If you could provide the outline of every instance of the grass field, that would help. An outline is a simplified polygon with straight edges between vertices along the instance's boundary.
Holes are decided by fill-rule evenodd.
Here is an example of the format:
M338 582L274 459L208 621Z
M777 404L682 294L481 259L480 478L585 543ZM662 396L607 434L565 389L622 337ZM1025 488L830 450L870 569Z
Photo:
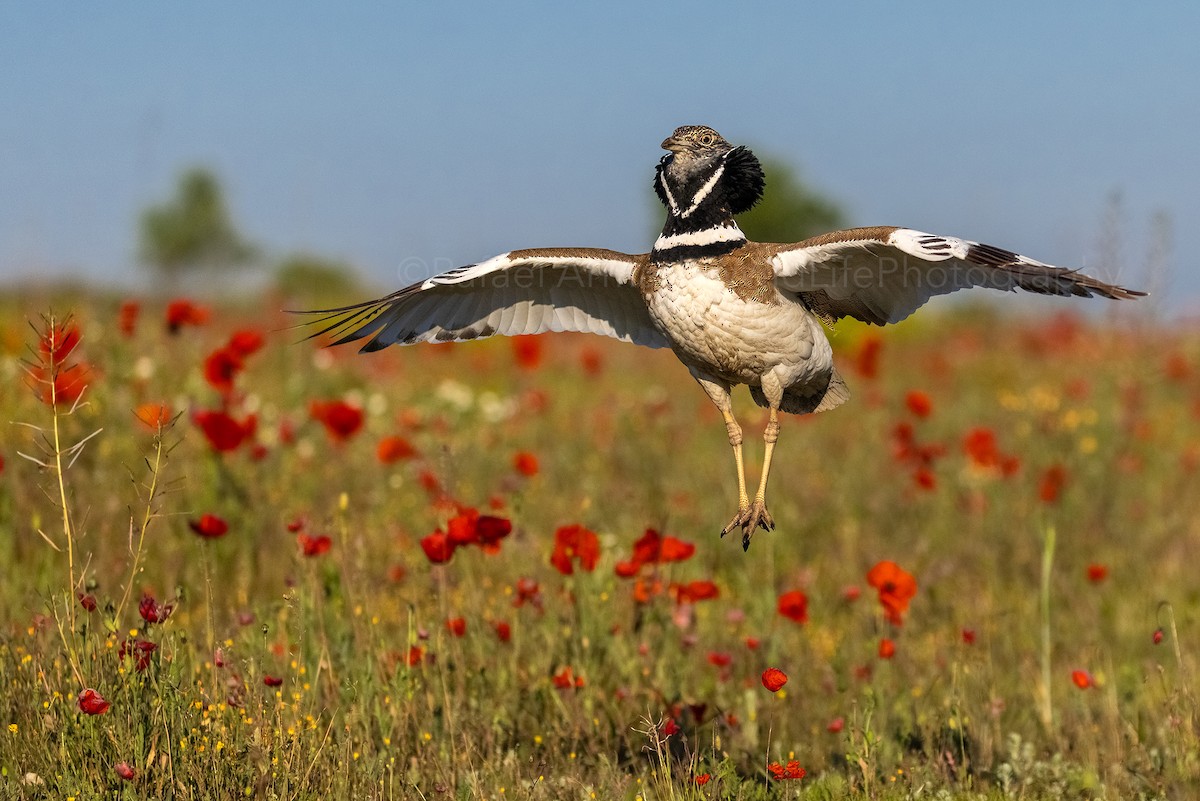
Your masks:
M931 311L891 330L844 326L832 341L854 397L838 411L784 422L768 499L779 529L757 535L749 551L716 535L737 505L732 463L721 419L672 355L574 335L388 350L371 356L298 344L284 317L234 305L195 309L148 300L122 312L120 299L64 297L9 306L2 333L0 476L0 796L15 798L528 799L1187 798L1200 791L1196 691L1200 521L1200 338L1132 317L1072 318L1046 302L1037 316L1005 317L975 306ZM739 393L751 482L756 482L765 414ZM57 334L38 313L54 308Z

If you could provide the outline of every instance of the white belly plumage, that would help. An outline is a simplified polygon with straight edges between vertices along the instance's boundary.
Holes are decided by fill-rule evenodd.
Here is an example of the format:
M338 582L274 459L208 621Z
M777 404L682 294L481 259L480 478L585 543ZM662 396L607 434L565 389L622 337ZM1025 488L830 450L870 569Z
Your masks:
M647 298L650 316L674 344L674 350L685 363L703 372L730 382L759 386L765 373L774 372L784 387L813 383L823 387L828 380L832 366L832 352L819 321L801 305L781 295L773 305L740 297L722 281L715 265L702 261L658 266L656 288Z

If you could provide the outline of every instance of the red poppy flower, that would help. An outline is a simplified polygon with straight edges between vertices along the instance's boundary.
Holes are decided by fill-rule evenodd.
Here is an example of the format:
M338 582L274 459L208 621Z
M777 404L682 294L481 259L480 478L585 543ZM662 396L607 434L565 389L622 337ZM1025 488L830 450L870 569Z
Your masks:
M132 781L136 778L136 772L127 762L121 761L113 768L121 780Z
M836 717L826 726L828 733L840 733L844 727L844 718L840 717Z
M235 450L245 441L254 435L257 427L257 419L255 415L249 415L240 422L224 411L216 410L200 410L193 415L194 421L202 430L214 451L227 452Z
M312 536L306 533L301 533L297 535L297 541L302 553L306 557L315 557L326 553L330 551L332 546L332 538L326 535Z
M521 369L528 370L536 369L540 365L542 358L542 340L536 335L519 335L511 338L511 345L516 363Z
M867 583L878 590L880 602L884 608L887 619L896 626L902 625L903 617L910 601L917 593L917 585L913 576L905 571L892 561L885 560L876 564L867 574Z
M551 564L563 575L571 575L574 571L574 562L578 561L580 568L588 572L593 572L600 555L599 542L596 534L578 524L560 527L555 533L555 547L550 559Z
M791 760L785 766L777 762L771 763L767 766L768 771L775 780L783 780L802 779L807 775L805 769L800 766L798 760Z
M696 549L695 544L666 535L662 540L658 560L665 563L685 561L692 557Z
M1056 504L1067 479L1066 469L1061 464L1055 464L1047 469L1043 474L1039 486L1039 499L1046 504Z
M634 544L632 560L619 562L616 566L617 576L628 578L634 576L643 565L685 561L695 554L695 544L669 536L664 537L655 530L648 528Z
M223 519L210 513L205 513L198 519L189 521L188 525L194 533L203 538L212 539L218 538L224 536L228 531L228 523Z
M523 451L514 455L513 462L514 469L523 476L530 477L535 476L539 471L539 463L537 457L531 453Z
M209 310L202 306L197 305L186 299L176 299L169 303L166 310L166 322L168 330L171 334L177 334L185 324L197 326L205 324L209 318Z
M209 354L204 363L204 378L214 389L223 394L232 392L234 380L243 367L243 359L239 353L227 347L222 347Z
M990 428L978 427L968 431L963 440L963 450L977 468L996 470L1003 476L1008 477L1018 472L1020 468L1020 461L1017 457L1004 454L999 450L995 434Z
M726 651L712 651L707 654L707 661L714 666L722 668L729 666L733 660L732 654Z
M963 643L967 645L971 645L975 644L977 637L975 630L970 628L963 628L961 631L961 638Z
M559 689L582 688L585 684L585 679L581 676L576 676L570 666L565 666L556 674L552 678L553 685Z
M147 624L162 623L169 617L174 608L174 604L170 603L166 604L162 604L158 603L152 594L148 593L144 595L139 604L139 615Z
M512 532L511 522L504 518L488 515L482 515L474 508L459 506L459 513L448 521L446 535L450 543L455 547L474 545L480 546L485 552L492 553L498 552L501 541Z
M92 368L86 362L76 362L70 365L36 366L30 368L27 379L45 404L53 406L70 406L76 403L93 380Z
M871 333L862 337L861 341L853 357L852 364L856 372L864 378L873 379L878 375L879 361L883 344L882 338L878 334Z
M264 685L268 687L280 687L283 683L283 678L268 674L264 674L263 679Z
M770 667L763 672L761 679L763 686L771 692L776 692L782 688L788 681L788 677L783 671L777 668Z
M465 635L467 626L466 621L463 617L455 617L447 620L445 624L449 633L456 637L461 637Z
M493 621L492 626L498 639L503 643L508 643L511 639L511 626L507 621Z
M1087 689L1093 686L1094 680L1089 672L1082 670L1074 670L1071 675L1073 683L1080 689Z
M122 659L125 657L127 649L135 657L135 670L139 673L143 672L151 665L153 652L158 648L157 644L144 639L136 639L131 643L123 642L118 656Z
M465 546L478 543L478 526L479 514L477 510L469 508L463 510L459 514L447 521L447 536L454 546Z
M1088 580L1093 583L1099 583L1105 580L1108 575L1108 569L1106 565L1098 563L1093 563L1088 565L1086 572Z
M60 366L78 345L81 338L78 328L72 320L51 325L47 325L40 335L39 341L40 363L49 366Z
M777 609L780 614L800 624L808 622L807 605L808 599L804 592L799 590L793 590L781 594L778 598Z
M896 425L892 431L892 446L893 456L898 462L913 464L918 470L922 468L929 469L934 461L945 454L945 447L939 443L933 443L921 444L917 441L914 427L910 422L904 421Z
M475 534L477 543L487 552L492 553L498 550L500 542L510 534L512 530L511 521L505 518L489 515L480 515L475 522Z
M77 698L77 703L80 710L86 714L91 715L98 715L105 714L109 709L111 705L102 695L93 689L89 688L80 692Z
M170 422L173 416L170 407L164 403L143 403L136 407L134 414L138 421L151 430L156 432Z
M583 370L588 376L597 376L603 371L604 365L604 358L601 352L595 348L590 346L586 346L580 350L580 363Z
M900 462L905 462L912 458L915 444L915 430L912 423L905 421L896 424L892 430L891 435L893 446L893 457Z
M428 560L434 564L444 564L452 558L456 545L445 533L439 529L420 540L420 544Z
M674 718L668 717L660 727L659 732L663 738L668 738L678 733L682 730Z
M890 639L884 638L879 641L878 654L881 659L890 659L895 655L896 649L895 643Z
M922 391L916 390L912 390L907 393L905 399L905 403L909 411L915 416L922 419L929 417L932 412L932 402L928 394Z
M757 650L761 644L761 640L759 638L752 636L748 636L744 638L744 645L750 650Z
M417 455L417 451L408 440L399 436L387 436L379 441L376 452L377 458L382 464L391 464L399 461L411 459Z
M332 401L313 401L310 405L310 416L323 424L330 439L335 442L344 442L359 431L363 424L363 414L362 410L341 400Z
M431 496L437 498L445 495L439 479L431 470L422 470L418 476L418 480L424 490Z
M289 445L294 444L296 436L295 423L289 418L285 417L280 422L278 428L278 435L280 444L285 445Z
M244 359L261 349L264 343L264 337L260 332L250 329L243 329L232 334L227 347L232 351Z
M716 584L709 580L698 580L683 584L673 583L669 588L678 603L695 603L701 601L719 598L719 590Z
M701 774L694 777L694 781L695 785L699 786L703 786L707 784L711 780L711 776L708 772L704 774Z
M978 427L972 429L964 436L963 447L965 452L976 466L984 468L992 467L998 464L1000 458L996 440L995 433L989 428Z
M641 566L640 564L634 561L619 561L615 566L615 572L618 577L625 578L631 578L637 574Z
M647 579L638 579L634 584L632 591L633 597L636 603L643 604L647 603L653 598L661 594L663 590L662 583L659 579L645 580Z
M937 483L937 479L933 471L926 467L920 467L913 473L914 482L919 488L929 491L936 489Z
M81 592L77 594L77 598L82 608L89 612L94 612L98 607L98 603L96 597L92 594L86 594Z
M139 302L135 300L127 300L121 304L118 313L118 329L123 336L130 337L135 333L137 321L140 314L141 307Z
M1153 644L1157 645L1161 644L1164 638L1164 630L1160 627L1153 632L1152 639Z
M540 588L538 582L528 577L520 577L516 583L515 588L516 596L513 602L513 607L520 607L528 603L539 609L541 608L541 599Z

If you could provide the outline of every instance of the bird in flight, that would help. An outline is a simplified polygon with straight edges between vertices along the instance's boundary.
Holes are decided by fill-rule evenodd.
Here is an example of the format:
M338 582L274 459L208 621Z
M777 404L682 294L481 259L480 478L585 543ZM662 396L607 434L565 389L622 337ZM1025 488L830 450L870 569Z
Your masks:
M377 351L390 345L472 340L497 335L526 335L554 331L590 332L649 347L672 349L721 413L736 463L739 508L720 535L740 529L744 549L757 529L773 530L775 523L766 506L767 483L782 413L803 414L832 410L850 398L823 328L846 316L877 325L900 322L933 297L976 286L1053 295L1131 299L1145 294L989 245L893 226L856 228L828 233L795 243L749 242L734 220L760 200L766 184L760 163L746 147L732 145L708 126L682 126L661 144L668 152L657 165L653 186L667 213L665 225L649 253L632 255L605 249L565 247L516 250L439 274L378 299L335 309L316 310L316 336L329 335L334 345L365 340L361 352ZM769 410L762 469L754 499L747 495L741 429L732 412L731 388L745 383L757 404Z

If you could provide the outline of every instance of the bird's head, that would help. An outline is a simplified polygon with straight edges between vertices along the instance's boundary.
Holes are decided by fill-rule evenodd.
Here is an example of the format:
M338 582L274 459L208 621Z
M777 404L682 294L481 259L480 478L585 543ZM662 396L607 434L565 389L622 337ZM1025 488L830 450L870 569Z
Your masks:
M662 142L661 147L685 158L703 159L721 155L733 149L731 145L715 130L706 126L681 126L676 129L673 134Z
M730 213L737 214L749 209L761 198L765 185L762 168L756 157L745 147L732 145L715 130L706 125L679 126L660 146L671 153L660 160L655 186L657 194L665 206L671 208L667 193L661 183L665 181L678 205L686 209L697 196L706 201L705 205L726 205ZM717 175L717 185L704 188Z

